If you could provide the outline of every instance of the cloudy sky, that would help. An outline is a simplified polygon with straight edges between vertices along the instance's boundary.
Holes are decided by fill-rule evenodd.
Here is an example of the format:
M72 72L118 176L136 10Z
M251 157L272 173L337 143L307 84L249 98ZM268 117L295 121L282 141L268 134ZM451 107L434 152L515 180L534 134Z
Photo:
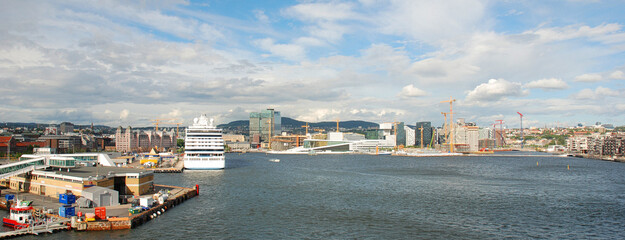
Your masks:
M205 112L220 123L249 118L249 113L270 107L281 111L282 115L305 121L362 120L377 122L403 121L412 124L417 121L432 121L436 126L443 123L441 112L449 112L449 104L440 102L454 97L454 115L487 127L498 119L503 119L509 127L519 127L518 111L524 114L524 126L544 126L604 123L625 125L625 2L604 0L546 1L417 0L303 1L21 1L3 1L0 17L0 122L28 122L89 124L147 126L154 118L176 118L188 125L195 116Z

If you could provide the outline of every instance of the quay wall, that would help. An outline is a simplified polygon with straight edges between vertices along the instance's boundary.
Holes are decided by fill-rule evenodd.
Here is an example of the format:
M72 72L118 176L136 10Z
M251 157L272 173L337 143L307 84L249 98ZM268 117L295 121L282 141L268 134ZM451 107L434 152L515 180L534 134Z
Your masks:
M131 227L134 228L143 224L149 221L153 218L153 214L159 211L163 212L163 209L167 211L189 199L194 197L198 195L198 190L195 188L184 188L185 192L172 199L169 199L162 204L160 204L152 208L134 216L130 219ZM179 187L161 185L155 184L155 186L177 188L181 188Z

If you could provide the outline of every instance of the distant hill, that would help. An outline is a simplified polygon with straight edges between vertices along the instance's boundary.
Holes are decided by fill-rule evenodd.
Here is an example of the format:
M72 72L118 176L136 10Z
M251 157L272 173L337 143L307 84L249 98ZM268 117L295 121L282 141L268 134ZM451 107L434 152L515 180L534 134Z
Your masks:
M239 120L224 124L218 125L218 127L223 129L227 132L234 132L242 134L246 134L249 130L249 120ZM342 129L359 129L378 128L379 124L371 122L363 121L341 121L338 126ZM306 130L301 127L307 123L305 122L294 119L287 117L282 117L281 121L283 130L297 132L302 132ZM326 130L336 130L336 122L332 121L333 122L328 122L308 123L310 129L314 128L318 128Z

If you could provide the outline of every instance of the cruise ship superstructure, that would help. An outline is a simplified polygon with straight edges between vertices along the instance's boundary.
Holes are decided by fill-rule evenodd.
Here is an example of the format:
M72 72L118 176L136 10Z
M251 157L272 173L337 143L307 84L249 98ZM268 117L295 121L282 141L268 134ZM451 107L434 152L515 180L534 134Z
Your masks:
M206 115L202 115L198 118L195 118L193 124L186 129L185 146L184 167L185 169L198 170L223 169L225 168L224 146L224 141L222 135L222 130L217 128L213 124L213 119L208 119Z

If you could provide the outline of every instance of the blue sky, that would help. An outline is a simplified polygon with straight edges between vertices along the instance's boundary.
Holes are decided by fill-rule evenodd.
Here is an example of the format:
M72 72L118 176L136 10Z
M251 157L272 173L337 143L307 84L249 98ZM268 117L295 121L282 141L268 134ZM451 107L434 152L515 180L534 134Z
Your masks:
M154 118L177 118L186 123L201 113L207 113L221 123L248 118L249 113L271 107L282 111L282 115L306 121L363 120L378 122L404 121L410 124L419 121L431 121L438 126L444 121L441 113L449 110L447 104L439 103L453 95L455 116L486 126L502 118L509 127L519 127L518 111L524 113L524 126L571 126L581 123L589 125L599 122L625 125L625 59L625 1L492 1L470 0L431 1L408 0L404 1L164 1L6 1L0 12L0 102L1 121L58 123L65 121L95 124L145 126Z

